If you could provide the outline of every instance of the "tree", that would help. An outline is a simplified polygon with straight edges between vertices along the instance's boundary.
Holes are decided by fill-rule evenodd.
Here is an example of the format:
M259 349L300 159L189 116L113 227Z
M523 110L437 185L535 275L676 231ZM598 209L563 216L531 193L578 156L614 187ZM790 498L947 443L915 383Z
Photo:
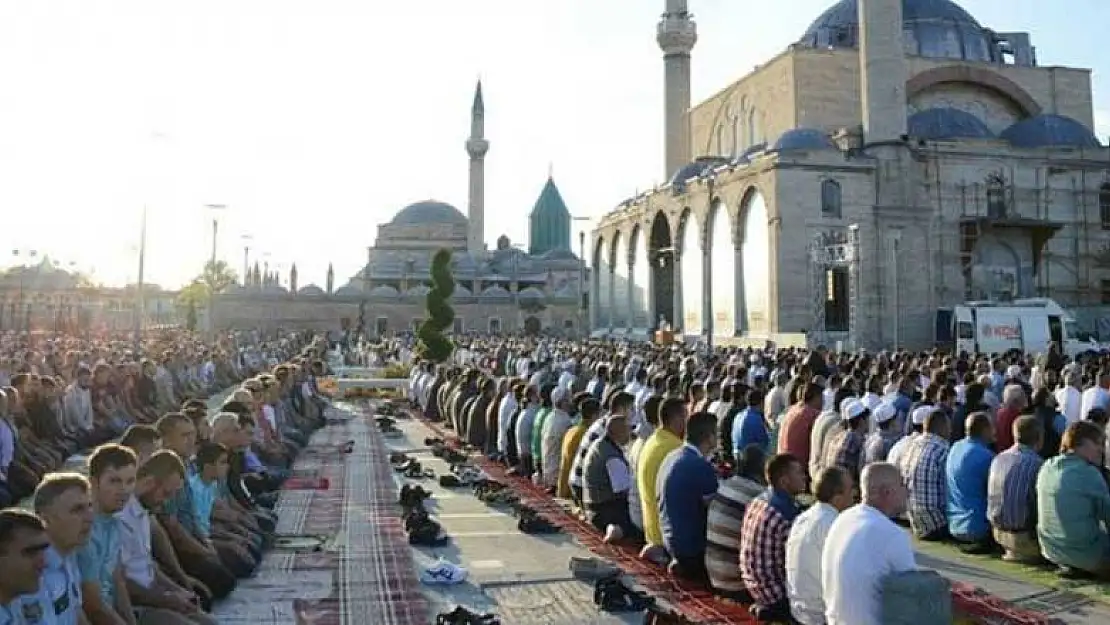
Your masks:
M187 305L186 316L186 329L191 332L195 332L197 325L197 310L195 301L190 300Z
M439 363L447 360L454 351L455 345L445 333L454 326L455 312L448 302L456 286L451 271L452 256L449 250L441 249L434 255L430 271L432 286L426 297L427 319L422 323L417 332L418 342L417 351L420 357Z
M209 295L221 293L232 285L237 283L238 277L235 271L223 260L210 261L206 262L201 273L195 280L204 284L207 288Z
M179 309L186 311L186 325L191 330L195 329L197 312L200 308L208 306L211 297L224 291L238 280L237 275L226 262L218 260L206 262L200 274L189 284L179 291L176 302Z

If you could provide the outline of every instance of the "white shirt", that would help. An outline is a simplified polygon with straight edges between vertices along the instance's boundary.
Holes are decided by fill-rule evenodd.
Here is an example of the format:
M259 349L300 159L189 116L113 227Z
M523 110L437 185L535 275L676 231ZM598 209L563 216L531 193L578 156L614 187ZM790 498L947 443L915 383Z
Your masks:
M508 453L509 435L509 429L511 422L511 418L517 407L517 401L511 389L502 399L499 406L498 417L498 450L504 453Z
M822 553L828 532L838 515L837 510L827 503L818 502L796 518L791 528L786 545L785 558L788 594L792 616L803 625L825 625L825 606L822 593L821 570Z
M888 453L886 462L898 466L898 462L900 458L904 453L910 442L920 435L920 433L914 432L906 436L904 436L895 442Z
M126 578L145 588L149 588L155 582L155 573L151 545L151 525L149 514L133 494L126 506L115 515L120 523L120 542L121 552L120 556ZM187 484L182 488L188 488Z
M1080 419L1085 419L1090 410L1097 407L1107 409L1110 404L1110 394L1104 389L1098 386L1094 386L1082 392L1080 415Z
M560 409L554 409L544 422L541 440L542 474L544 486L551 487L557 484L562 455L563 437L571 426L571 420L568 414Z
M1079 390L1072 386L1066 386L1059 389L1055 392L1055 399L1058 405L1060 411L1065 417L1068 424L1073 423L1082 419L1083 414L1081 410L1082 402L1082 394Z
M908 533L876 509L866 504L857 504L839 515L833 523L826 538L821 560L821 586L826 608L825 616L828 625L881 625L881 581L889 574L916 570L916 564Z

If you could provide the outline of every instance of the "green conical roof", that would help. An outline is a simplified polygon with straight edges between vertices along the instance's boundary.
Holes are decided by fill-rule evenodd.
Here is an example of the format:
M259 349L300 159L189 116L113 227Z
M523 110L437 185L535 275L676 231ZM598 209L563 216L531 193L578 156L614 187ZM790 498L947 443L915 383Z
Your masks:
M563 249L570 250L571 215L552 177L549 176L530 214L530 254L542 254L552 250Z

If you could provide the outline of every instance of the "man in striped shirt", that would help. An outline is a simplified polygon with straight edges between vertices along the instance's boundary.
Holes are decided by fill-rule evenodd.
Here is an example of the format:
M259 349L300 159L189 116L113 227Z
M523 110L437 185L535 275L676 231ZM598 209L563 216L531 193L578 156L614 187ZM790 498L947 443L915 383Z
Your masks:
M800 511L794 497L805 489L807 480L805 466L800 459L789 454L778 454L767 464L766 475L769 488L750 503L745 513L741 530L740 569L743 582L755 601L751 607L752 614L762 622L791 621L786 574L786 544L792 524Z
M943 540L948 538L946 468L949 445L950 424L947 416L942 410L934 410L925 419L923 433L908 443L904 453L899 459L898 468L902 475L909 492L907 513L913 532L917 537L927 541Z
M1013 425L1014 445L996 456L991 463L988 482L988 498L987 517L991 524L994 539L1005 551L1003 558L1012 561L1037 561L1040 557L1040 549L1035 529L1036 514L1035 509L1037 476L1043 462L1039 452L1044 436L1043 426L1035 416L1026 415L1018 418Z
M765 452L759 444L750 444L737 456L737 474L720 484L717 494L709 503L707 519L707 542L705 563L712 589L722 596L744 603L752 603L751 595L747 592L740 574L739 559L742 523L748 504L766 489L764 478Z

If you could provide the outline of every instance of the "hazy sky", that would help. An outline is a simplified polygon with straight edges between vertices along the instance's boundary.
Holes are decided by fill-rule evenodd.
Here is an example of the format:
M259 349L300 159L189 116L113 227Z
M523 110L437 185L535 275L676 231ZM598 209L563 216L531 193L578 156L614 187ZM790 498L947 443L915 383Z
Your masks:
M466 139L474 81L483 78L487 115L487 242L503 233L525 243L527 216L550 167L573 214L594 217L662 177L662 62L653 37L664 0L299 0L0 0L0 264L15 249L32 249L96 272L108 284L135 280L140 207L150 206L146 279L174 288L194 275L211 250L211 216L204 204L227 204L220 216L219 254L239 270L243 259L243 234L250 234L251 258L267 257L285 272L295 260L302 284L323 282L328 261L335 262L337 287L360 268L380 224L409 202L433 197L466 209ZM693 57L695 102L713 93L791 43L832 0L749 1L691 0L701 37ZM1060 0L1047 10L1044 0L963 0L964 7L995 30L1030 30L1041 64L1093 67L1099 135L1110 135L1110 58L1097 47L1110 16L1107 0Z

